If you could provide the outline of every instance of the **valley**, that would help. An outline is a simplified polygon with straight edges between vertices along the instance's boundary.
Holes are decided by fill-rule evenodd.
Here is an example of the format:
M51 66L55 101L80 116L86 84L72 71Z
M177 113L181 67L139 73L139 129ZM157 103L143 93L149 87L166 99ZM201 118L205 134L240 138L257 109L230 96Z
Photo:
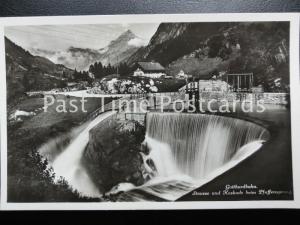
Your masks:
M107 24L105 29L121 29L102 47L70 46L63 50L33 48L25 49L5 37L7 96L8 176L8 198L10 202L52 202L161 201L223 199L222 197L192 193L209 193L210 188L216 194L227 181L232 185L236 181L243 183L248 175L250 181L266 189L269 184L276 188L282 189L284 194L269 198L289 200L293 198L292 190L290 133L289 29L286 22L236 22L200 23L159 23L148 43L129 29L125 30ZM144 101L149 101L146 113L132 110L131 105L112 108L112 100L130 100L139 104ZM238 106L236 111L213 111L225 101L229 101L228 108ZM263 112L252 112L244 110L245 105L248 110L262 105L267 109ZM271 168L281 159L285 159L274 173ZM194 112L189 111L190 100L196 100ZM198 109L200 99L204 101L205 111ZM164 96L170 100L166 105L158 96ZM274 149L274 155L268 158L270 149ZM253 199L270 199L255 195ZM276 173L284 176L277 180ZM225 200L238 198L227 196ZM176 111L181 106L182 112ZM287 149L281 152L280 148Z

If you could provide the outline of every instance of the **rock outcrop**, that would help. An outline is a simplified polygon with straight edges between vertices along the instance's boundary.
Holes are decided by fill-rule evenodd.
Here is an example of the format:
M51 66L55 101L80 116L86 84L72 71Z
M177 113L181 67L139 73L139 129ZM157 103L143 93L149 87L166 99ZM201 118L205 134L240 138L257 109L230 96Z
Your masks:
M143 159L141 153L142 149L141 144L144 140L145 130L138 122L128 121L125 124L118 121L114 118L110 118L100 124L98 127L94 128L90 133L90 141L84 153L83 162L87 168L90 175L94 182L102 193L108 192L110 190L119 183L131 183L135 185L141 185L148 180L148 176L144 166Z

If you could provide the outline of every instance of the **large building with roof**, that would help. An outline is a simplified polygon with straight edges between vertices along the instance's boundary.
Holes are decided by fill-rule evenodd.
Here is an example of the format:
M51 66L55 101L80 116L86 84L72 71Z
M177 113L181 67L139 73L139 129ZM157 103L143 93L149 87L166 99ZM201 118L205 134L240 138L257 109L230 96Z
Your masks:
M159 78L166 75L165 70L165 69L160 63L156 62L137 62L134 67L134 71L133 76L147 77L152 78Z

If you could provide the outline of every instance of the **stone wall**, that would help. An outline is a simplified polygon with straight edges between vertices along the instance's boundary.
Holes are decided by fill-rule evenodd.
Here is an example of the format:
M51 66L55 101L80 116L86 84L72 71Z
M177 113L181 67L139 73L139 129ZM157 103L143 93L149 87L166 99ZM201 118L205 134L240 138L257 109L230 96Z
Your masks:
M235 101L241 101L252 102L256 103L257 101L261 101L265 104L273 104L288 105L290 100L288 99L290 98L288 93L239 93L233 92L229 93L221 92L200 92L200 99L207 101L214 99L219 100L217 101L226 100L230 102Z
M118 113L117 115L117 119L124 122L125 121L136 121L140 123L141 125L145 125L144 124L146 113L127 113L123 112L125 113Z

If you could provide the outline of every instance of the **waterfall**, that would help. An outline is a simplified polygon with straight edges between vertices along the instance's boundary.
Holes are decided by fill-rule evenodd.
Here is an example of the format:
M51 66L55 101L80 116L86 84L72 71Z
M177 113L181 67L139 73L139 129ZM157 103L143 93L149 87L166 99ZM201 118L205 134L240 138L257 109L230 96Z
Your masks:
M185 194L206 183L223 173L232 168L258 150L269 137L269 132L264 128L256 124L242 120L226 117L202 114L170 113L148 113L146 119L146 132L145 143L149 148L149 154L142 154L144 159L145 167L148 170L153 170L154 177L142 186L136 187L132 185L124 184L117 185L119 189L124 189L124 194L119 197L118 201L151 201L160 199L174 201ZM93 197L100 197L99 191L90 178L81 163L82 154L89 141L89 131L102 121L116 112L107 112L100 115L87 124L81 126L72 131L70 140L62 152L54 157L49 154L62 140L52 140L45 144L40 150L47 156L53 159L49 162L53 168L56 175L56 179L61 176L75 189L83 195ZM153 162L154 166L146 165L149 158ZM69 138L62 138L68 140Z
M149 155L143 155L144 159L144 163L147 167L147 159L152 159L154 163L155 161L155 166L157 174L161 177L170 177L170 176L178 174L179 172L177 168L176 164L172 155L172 152L169 145L158 141L148 136L146 136L145 141L149 147L154 146L156 147L150 151Z
M145 184L130 190L122 195L118 200L121 201L156 201L166 200L173 201L212 180L235 166L255 152L263 145L263 142L269 139L269 133L265 128L253 123L238 119L213 115L199 114L171 113L148 113L146 119L146 136L144 144L148 146L150 151L148 155L143 155L145 163L151 159L155 167L154 172L155 176Z
M196 180L200 180L205 178L211 173L224 165L230 161L244 145L254 142L261 142L267 140L269 134L267 130L257 124L233 118L219 116L202 114L168 113L148 113L146 120L146 141L151 150L149 155L155 164L157 171L159 177L165 177L177 171L178 174L188 175ZM257 149L260 145L257 143L249 146Z
M89 139L89 131L102 121L115 113L110 111L99 115L93 120L83 129L81 128L77 136L72 139L67 147L63 151L63 152L56 157L50 165L51 165L55 173L55 178L63 177L67 181L69 185L83 195L91 197L99 197L100 195L98 188L93 183L84 167L82 166L81 161L82 155L88 143ZM58 142L51 140L48 145L50 148L53 147L53 142ZM42 146L41 150L48 152L50 150L45 151L47 144Z

